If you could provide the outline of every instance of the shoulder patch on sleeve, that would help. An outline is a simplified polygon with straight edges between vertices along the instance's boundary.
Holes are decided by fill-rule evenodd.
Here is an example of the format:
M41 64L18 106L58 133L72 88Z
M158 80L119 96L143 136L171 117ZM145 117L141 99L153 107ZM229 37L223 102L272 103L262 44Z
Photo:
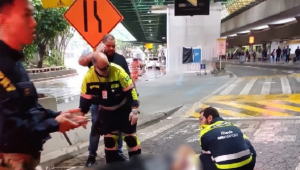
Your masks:
M129 76L128 76L124 79L128 82L130 78Z

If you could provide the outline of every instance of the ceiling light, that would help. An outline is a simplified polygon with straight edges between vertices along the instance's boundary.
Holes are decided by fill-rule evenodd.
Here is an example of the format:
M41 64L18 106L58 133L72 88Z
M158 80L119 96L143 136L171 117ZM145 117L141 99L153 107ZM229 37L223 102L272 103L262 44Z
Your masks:
M228 35L228 37L234 37L238 35L236 34L231 34L233 35Z
M151 13L151 11L146 12L149 13Z
M270 28L269 27L268 25L264 25L262 26L256 27L250 30L258 30Z
M152 30L150 27L150 32Z
M166 14L167 12L167 10L151 10L151 13L158 14Z
M285 18L287 19L278 20L274 22L270 23L271 24L284 24L290 22L296 21L296 18Z
M149 20L149 23L151 23L151 20Z
M250 33L250 30L245 31L239 32L241 34Z
M162 39L166 39L166 37L162 37Z

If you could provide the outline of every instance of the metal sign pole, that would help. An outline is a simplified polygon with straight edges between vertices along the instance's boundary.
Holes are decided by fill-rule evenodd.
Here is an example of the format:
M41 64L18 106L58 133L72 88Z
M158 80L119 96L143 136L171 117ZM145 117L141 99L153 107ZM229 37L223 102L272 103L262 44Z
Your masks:
M220 71L221 69L222 56L220 56Z

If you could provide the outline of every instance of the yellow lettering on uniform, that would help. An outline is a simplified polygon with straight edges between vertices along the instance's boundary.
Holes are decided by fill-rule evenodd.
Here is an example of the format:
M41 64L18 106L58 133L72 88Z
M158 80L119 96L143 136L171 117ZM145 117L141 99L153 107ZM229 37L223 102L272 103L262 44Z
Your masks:
M7 92L15 91L16 89L16 88L12 83L11 85L11 81L6 77L5 76L0 70L0 79L2 79L0 82Z
M15 91L16 89L14 85L12 84L10 84L6 89L7 92Z
M92 85L91 84L90 89L96 88L100 88L99 85Z
M5 76L0 70L0 79L3 79Z
M10 81L7 77L4 77L2 81L0 82L6 90L7 86L8 87L11 82Z

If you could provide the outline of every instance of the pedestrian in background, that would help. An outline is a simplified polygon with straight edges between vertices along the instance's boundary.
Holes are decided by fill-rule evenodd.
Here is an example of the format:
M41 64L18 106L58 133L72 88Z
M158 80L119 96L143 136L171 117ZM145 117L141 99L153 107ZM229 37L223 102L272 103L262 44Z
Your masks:
M274 63L275 61L275 54L276 50L274 49L271 54L271 58L269 59L271 59L271 63Z
M295 61L299 61L300 59L300 50L299 45L295 51L296 59Z
M267 57L268 53L267 55L267 50L264 48L262 51L262 61L267 61Z
M278 45L278 49L276 51L276 62L279 62L280 60L282 51L280 47Z
M287 50L285 46L282 51L282 61L286 61L287 54Z
M252 55L253 55L253 62L257 61L256 60L256 52L254 51Z
M287 46L287 53L286 62L288 63L290 60L290 54L291 48L290 50L289 46Z
M43 144L50 138L49 134L55 132L65 132L79 127L86 124L87 120L83 117L72 115L74 113L80 112L80 109L74 109L62 112L56 112L44 108L38 104L38 95L35 86L30 80L28 75L21 62L24 56L21 52L24 45L28 45L32 43L35 33L36 22L33 16L33 7L28 0L0 0L0 77L1 81L0 90L0 169L3 168L23 170L34 170L40 161L41 152L43 148Z

